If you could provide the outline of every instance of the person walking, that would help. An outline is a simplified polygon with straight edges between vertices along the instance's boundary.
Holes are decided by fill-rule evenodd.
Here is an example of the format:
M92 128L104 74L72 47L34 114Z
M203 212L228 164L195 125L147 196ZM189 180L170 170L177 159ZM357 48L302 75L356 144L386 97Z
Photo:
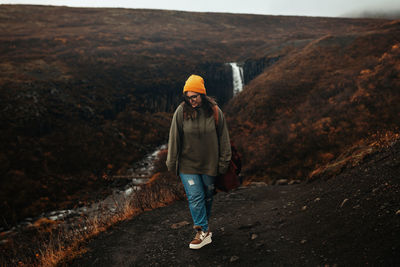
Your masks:
M180 177L184 187L188 200L189 208L193 221L196 232L195 238L189 243L189 248L194 249L199 249L212 242L212 233L209 227L209 222L214 192L214 183L215 177L219 174L223 174L227 171L231 157L231 150L228 130L226 121L222 112L213 98L207 96L203 78L193 74L186 81L183 89L184 101L177 107L172 120L169 134L168 151L166 163L168 170L176 172ZM218 124L216 123L215 116L218 116Z

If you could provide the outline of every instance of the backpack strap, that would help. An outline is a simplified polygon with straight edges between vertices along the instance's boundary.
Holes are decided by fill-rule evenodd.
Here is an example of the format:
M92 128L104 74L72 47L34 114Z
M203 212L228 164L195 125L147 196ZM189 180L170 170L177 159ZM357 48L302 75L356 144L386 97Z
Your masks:
M218 107L219 106L215 105L213 107L213 114L215 122L215 125L218 126L219 115L218 112Z

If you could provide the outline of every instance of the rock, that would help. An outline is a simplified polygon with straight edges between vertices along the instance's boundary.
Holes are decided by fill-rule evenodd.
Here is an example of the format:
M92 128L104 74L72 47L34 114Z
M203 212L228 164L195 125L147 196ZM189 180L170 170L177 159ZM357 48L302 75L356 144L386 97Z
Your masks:
M301 244L305 244L307 241L308 240L304 240L304 239L300 241Z
M171 225L171 229L178 229L185 226L189 225L190 223L186 221L181 221L183 222L176 223Z
M4 240L0 240L0 245L4 245L8 243L9 243L11 242L7 239L2 239Z
M230 258L230 262L234 262L240 259L239 258L238 256L233 256Z
M251 240L255 240L258 236L258 235L253 233L251 236Z
M316 202L320 201L320 198L318 197L313 201Z
M256 244L257 249L258 248L264 246L264 243L263 242L259 242L257 243Z
M400 210L397 210L396 215L400 215Z
M241 230L251 229L252 228L260 225L262 224L258 221L254 222L256 223L244 225L241 226L240 225L238 229Z
M303 206L301 210L304 211L308 208L307 207L306 205L304 206Z
M302 182L299 180L291 180L288 184L288 185L299 184Z
M36 227L40 227L46 225L57 224L57 222L53 220L46 218L41 218L37 220L32 224Z
M277 180L275 184L278 185L287 185L288 183L288 179L280 179L278 180Z
M262 186L267 186L268 184L264 182L251 182L250 185L251 186L261 187Z
M342 208L344 205L349 199L345 198L347 199L344 199L340 206Z

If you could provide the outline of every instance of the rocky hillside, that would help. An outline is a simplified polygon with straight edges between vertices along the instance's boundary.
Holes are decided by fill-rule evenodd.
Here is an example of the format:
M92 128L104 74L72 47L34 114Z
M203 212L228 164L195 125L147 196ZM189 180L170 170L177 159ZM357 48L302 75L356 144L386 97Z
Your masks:
M152 10L106 9L2 5L0 11L0 148L0 198L1 224L7 227L24 217L35 215L47 209L61 209L81 204L106 193L109 182L104 180L105 175L124 174L130 166L152 148L166 141L171 111L178 102L182 86L189 74L196 73L205 76L208 94L216 96L222 106L232 95L231 69L225 63L234 61L242 63L248 87L240 98L230 103L226 113L231 117L232 134L243 152L246 165L245 172L249 177L259 173L260 167L268 167L265 175L269 177L284 169L293 170L304 159L308 160L298 177L312 170L318 163L309 162L322 154L331 158L337 155L341 144L332 143L335 149L326 153L320 148L324 143L313 143L318 147L310 150L291 146L294 140L303 142L308 147L307 131L302 133L303 138L288 139L287 145L279 146L273 139L284 142L280 133L287 132L289 124L296 131L303 131L299 121L308 125L310 121L283 119L281 126L271 124L281 118L273 114L297 114L289 117L302 118L301 112L307 110L308 118L316 111L318 116L324 112L306 107L315 107L314 102L303 102L325 89L328 99L333 95L332 103L340 103L341 91L354 90L353 80L347 77L360 76L360 100L370 81L380 80L383 86L392 87L397 74L391 68L398 52L395 48L398 24L381 20L293 17L181 12ZM342 124L347 129L341 133L349 143L356 139L358 133L350 130L351 124ZM385 100L394 92L386 90L387 94L370 93L369 100L377 95ZM366 119L377 120L377 128L391 118L382 121L380 115ZM250 155L255 158L265 159L265 165L250 162ZM291 110L286 111L280 103L284 100L289 102ZM296 150L291 154L283 151L292 147ZM341 66L331 65L328 56ZM325 125L319 119L312 122L316 125ZM272 80L269 68L276 74ZM329 108L324 101L318 105ZM395 105L390 112L397 112ZM382 90L377 85L374 90ZM275 98L269 92L277 94ZM295 163L289 161L298 158Z
M326 35L316 39L281 59L248 84L244 91L230 102L227 109L232 136L244 156L244 171L248 178L271 181L278 179L309 179L313 173L330 161L337 158L346 150L367 137L388 134L397 134L400 123L400 51L400 21L392 21L363 32Z

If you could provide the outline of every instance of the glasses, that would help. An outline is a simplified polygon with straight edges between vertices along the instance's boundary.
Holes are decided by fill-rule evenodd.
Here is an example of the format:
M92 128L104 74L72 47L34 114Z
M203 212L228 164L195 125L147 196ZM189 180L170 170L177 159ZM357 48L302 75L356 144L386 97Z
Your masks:
M196 94L191 96L186 96L186 97L189 101L193 100L197 100L196 99L199 95L200 94Z

